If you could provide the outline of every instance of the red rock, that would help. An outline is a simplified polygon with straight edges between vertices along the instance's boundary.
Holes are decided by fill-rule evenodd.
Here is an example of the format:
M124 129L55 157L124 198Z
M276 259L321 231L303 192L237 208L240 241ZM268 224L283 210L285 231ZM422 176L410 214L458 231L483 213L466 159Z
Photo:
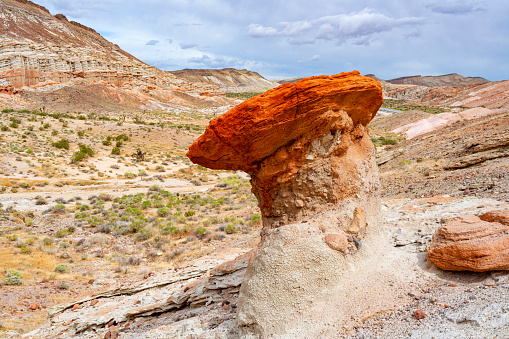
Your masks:
M509 210L497 210L493 211L490 211L478 217L482 220L489 222L497 222L505 225L509 225Z
M280 219L293 218L307 213L302 212L342 200L349 186L358 185L349 179L340 178L329 185L330 191L314 197L313 204L307 204L306 193L288 200L282 192L291 180L305 180L307 173L314 167L331 168L330 177L335 178L356 170L357 162L370 156L374 150L367 134L366 126L375 115L383 101L380 83L372 79L360 75L358 71L328 76L309 77L292 84L285 84L245 101L218 118L212 120L204 133L190 147L187 155L193 162L212 169L242 170L250 174L253 191L259 202L266 226L270 217L274 227L280 224ZM314 175L319 182L323 179ZM318 191L322 188L312 187ZM325 200L319 202L318 197Z
M415 318L419 319L420 320L425 318L426 317L425 313L421 310L416 310L414 313Z
M125 323L124 327L129 327L130 326L130 322L126 322L128 323Z
M336 233L328 233L327 235L326 233L324 240L327 245L332 249L343 253L347 251L348 249L348 238L346 234Z
M457 284L451 283L447 286L452 287L457 287Z
M507 211L493 211L485 214L480 217L473 215L467 215L457 218L438 229L433 238L428 250L428 257L436 266L444 270L457 271L470 271L481 272L495 270L509 270L509 223L507 223Z
M75 311L79 309L80 307L80 305L79 304L75 304L72 308L72 311Z
M29 308L31 309L29 310L36 310L38 308L38 304L34 303L32 304L31 304Z
M95 299L91 301L90 306L94 306L99 302L98 299Z
M95 281L95 279L90 279L88 282L88 284L93 284Z
M110 331L106 332L106 333L104 337L104 339L110 339L112 335L111 331Z
M214 169L243 170L249 173L264 159L289 142L310 133L318 136L330 127L330 123L338 118L337 114L328 114L329 110L335 111L342 110L346 111L355 124L360 122L365 126L374 117L382 101L380 83L360 75L358 71L330 76L320 76L303 79L294 84L285 84L248 100L235 107L221 116L211 121L204 134L192 144L187 155L192 161L206 167ZM287 156L282 151L278 156L278 161ZM312 136L307 138L313 140Z

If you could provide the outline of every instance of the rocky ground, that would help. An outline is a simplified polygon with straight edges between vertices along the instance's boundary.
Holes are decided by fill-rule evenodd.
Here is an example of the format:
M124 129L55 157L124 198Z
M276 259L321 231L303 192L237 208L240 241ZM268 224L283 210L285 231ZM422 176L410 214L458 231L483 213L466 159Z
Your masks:
M236 259L256 246L259 240L260 217L247 177L240 172L212 171L191 164L184 156L188 146L202 131L208 120L219 112L207 109L186 111L173 115L163 115L155 111L140 114L112 115L110 121L89 112L54 115L55 111L23 110L24 100L11 101L14 111L6 107L0 118L2 144L0 148L0 233L0 266L5 280L13 269L22 275L22 285L3 284L0 290L0 337L53 338L79 337L88 338L237 338L240 333L235 321L239 285L246 267L246 256ZM396 287L391 305L379 306L374 314L353 319L348 323L324 325L320 337L386 338L504 338L509 331L508 276L506 272L468 273L446 273L427 261L425 249L436 229L456 216L508 208L507 113L501 113L456 123L409 140L392 135L381 127L394 129L398 123L394 114L376 122L380 128L371 127L374 140L394 138L396 145L379 145L378 158L384 194L383 205L384 229L393 247L387 251L387 274L403 276L409 284ZM79 150L80 142L90 147L95 154L73 163L72 158ZM405 124L428 115L421 112L409 112L400 124ZM69 140L69 150L53 145L62 139ZM131 156L139 149L145 152L143 161ZM120 154L111 154L118 141Z

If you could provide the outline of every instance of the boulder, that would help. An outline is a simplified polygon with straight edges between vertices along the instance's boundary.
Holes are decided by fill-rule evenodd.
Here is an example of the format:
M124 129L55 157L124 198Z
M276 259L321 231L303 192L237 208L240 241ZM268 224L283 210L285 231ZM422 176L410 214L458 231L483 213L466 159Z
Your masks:
M191 145L187 155L193 162L212 169L242 170L250 174L252 187L262 213L263 224L260 247L250 262L240 290L237 320L244 334L252 334L264 337L274 334L295 333L297 327L307 326L306 331L299 330L297 337L317 334L309 329L332 317L337 321L347 321L355 314L364 316L377 307L360 311L364 304L346 306L344 301L359 298L360 289L351 290L352 283L360 287L359 277L363 266L370 272L375 272L383 250L388 242L380 228L380 187L374 147L368 135L367 126L383 102L381 84L354 71L330 76L320 76L303 79L293 84L285 84L250 99L210 122L204 133ZM380 294L369 297L363 294L362 299L378 305L384 304ZM367 281L379 284L379 275L372 274ZM319 315L311 327L307 319L315 319Z
M465 215L457 218L438 229L434 235L431 243L428 249L428 258L438 267L444 270L455 271L471 271L480 272L496 270L509 270L509 210L502 210L500 211L491 211L480 216L470 215Z

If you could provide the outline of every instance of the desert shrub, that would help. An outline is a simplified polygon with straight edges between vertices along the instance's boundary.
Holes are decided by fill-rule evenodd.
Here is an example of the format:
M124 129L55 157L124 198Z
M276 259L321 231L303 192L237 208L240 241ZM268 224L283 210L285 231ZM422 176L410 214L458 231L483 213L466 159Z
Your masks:
M88 146L84 144L79 144L79 146L80 150L74 153L71 159L71 162L74 163L78 162L83 159L94 155L94 151Z
M3 280L3 284L8 285L22 285L23 283L23 281L21 273L17 271L13 270L8 270L6 274L8 276Z
M61 203L56 204L53 208L53 211L56 213L63 213L65 210L65 205Z
M160 185L154 184L149 187L149 191L160 191L161 189L161 187L159 186Z
M44 238L43 240L43 244L46 246L48 246L52 244L53 242L54 241L50 238Z
M62 238L69 234L69 233L66 229L62 229L58 231L57 231L55 235L58 238Z
M123 134L117 136L116 135L115 140L120 141L128 141L129 139L129 137L127 135Z
M163 208L158 208L157 211L157 215L160 217L164 217L168 216L169 212L169 209L165 207L161 207Z
M196 211L189 210L185 212L184 215L186 217L190 217L195 215Z
M104 146L110 146L112 144L110 140L103 140L102 143Z
M233 224L228 224L226 228L225 227L225 232L228 234L232 234L237 232L238 230L238 228Z
M121 151L120 153L120 148L116 146L117 147L113 147L111 153L111 154L116 155L120 155Z
M16 241L18 239L18 235L14 234L10 235L8 235L6 236L7 240L12 241Z
M70 243L66 242L60 242L59 247L62 248L66 248L70 247Z
M105 201L112 201L113 199L113 198L110 194L106 193L102 193L99 195L99 199Z
M131 179L136 177L138 176L134 173L130 172L125 172L124 175L126 178Z
M205 227L201 226L195 229L195 234L196 234L198 238L202 239L208 234L208 230Z
M152 236L152 232L150 230L143 228L139 228L135 236L135 240L138 241L144 241L148 239Z
M59 273L63 273L68 270L68 266L64 264L60 264L55 267L55 271Z

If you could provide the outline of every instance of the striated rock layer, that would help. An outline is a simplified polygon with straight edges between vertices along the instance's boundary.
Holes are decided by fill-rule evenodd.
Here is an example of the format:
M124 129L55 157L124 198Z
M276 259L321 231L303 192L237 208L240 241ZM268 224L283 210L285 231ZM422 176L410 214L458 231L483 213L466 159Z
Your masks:
M230 100L226 99L223 92L216 86L208 84L196 84L146 64L105 39L93 29L73 21L69 22L63 14L53 16L43 7L29 1L13 0L1 0L0 5L0 88L11 86L28 91L44 91L57 90L65 86L77 86L99 84L117 91L119 96L134 95L138 98L139 108L160 109L166 104L173 104L210 107L230 104ZM23 93L8 91L9 94Z
M455 271L470 271L481 272L495 270L509 270L509 211L504 210L502 211L492 211L484 214L478 217L474 215L467 215L459 217L440 228L434 235L428 251L428 257L436 266L444 270Z
M353 284L360 286L363 282L356 281L361 274L355 270L376 271L378 255L387 242L380 230L380 200L378 171L375 161L375 151L366 127L382 103L382 89L378 82L354 71L330 76L320 76L303 79L293 84L285 84L244 102L220 117L211 121L204 134L192 144L187 155L194 162L213 169L242 170L250 174L253 194L257 197L263 218L262 243L259 250L251 261L241 288L237 321L246 334L255 334L265 337L273 333L279 334L290 333L307 319L319 315L320 319L295 336L300 337L316 333L309 329L325 319L346 320L363 306L346 308L344 300L360 298L348 287ZM375 304L384 304L384 299L377 300L363 295ZM375 276L368 278L381 283Z

